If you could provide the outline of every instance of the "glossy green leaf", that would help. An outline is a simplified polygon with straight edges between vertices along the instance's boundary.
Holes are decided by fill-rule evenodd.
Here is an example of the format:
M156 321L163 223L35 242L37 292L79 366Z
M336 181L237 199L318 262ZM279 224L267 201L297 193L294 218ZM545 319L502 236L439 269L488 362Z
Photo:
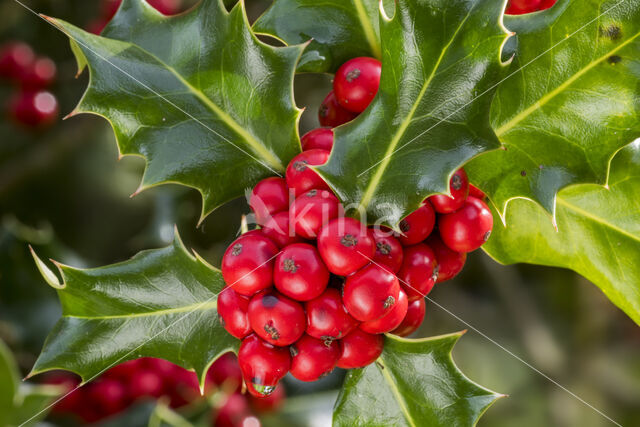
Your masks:
M335 406L334 426L431 426L473 426L484 412L494 401L502 396L478 385L466 378L453 362L450 352L462 333L414 340L387 335L384 350L377 362L365 368L350 371Z
M40 385L36 386L21 382L19 372L13 356L4 343L0 340L0 426L7 427L28 426L37 424L46 414L49 406L63 391L57 386Z
M237 197L264 177L283 172L288 161L300 151L297 125L301 111L295 106L292 89L293 75L303 46L277 48L259 42L250 30L241 1L228 14L220 0L204 0L188 13L170 17L163 16L143 0L126 0L100 38L61 20L50 19L69 37L80 68L89 67L91 78L86 93L72 114L87 112L105 116L113 126L121 154L141 155L146 159L147 165L140 189L167 182L175 182L198 189L203 195L203 217L220 204Z
M253 24L254 31L276 37L289 44L299 44L311 40L300 60L298 72L335 72L346 60L360 56L382 58L379 24L379 0L327 0L320 2L313 0L275 0L271 7Z
M225 331L218 321L215 298L224 285L221 273L200 258L191 256L177 236L172 245L165 248L141 252L129 261L94 269L79 269L57 264L62 278L60 283L51 283L52 271L45 277L50 284L55 285L62 305L63 315L51 332L30 375L53 369L64 369L77 373L87 382L110 367L127 360L146 356L166 359L187 369L194 369L203 385L205 373L212 362L222 353L236 348L238 341ZM36 257L40 270L47 268Z
M513 69L515 73L501 84L492 107L492 121L497 134L507 150L488 153L477 158L467 168L473 181L485 190L503 216L509 200L523 197L537 201L549 212L554 213L557 192L568 185L580 183L606 184L611 157L622 147L640 136L640 121L637 114L640 109L640 0L560 0L552 9L531 15L505 17L505 26L517 33L518 47Z
M493 236L482 248L500 263L523 262L570 268L586 277L599 286L609 299L631 317L636 323L640 323L640 139L635 142L621 150L612 161L609 182L609 189L595 184L586 184L571 186L559 192L557 200L557 232L552 226L545 211L537 205L527 200L514 200L507 212L507 228L495 223Z
M480 153L500 146L489 122L489 109L495 84L503 73L505 68L500 60L500 50L508 35L501 24L502 1L431 0L411 1L404 0L396 3L394 16L390 18L382 14L380 22L383 55L381 83L378 94L367 110L352 122L336 129L334 146L328 163L318 169L344 203L366 212L369 222L382 221L392 226L416 208L430 194L448 192L449 177L459 166Z

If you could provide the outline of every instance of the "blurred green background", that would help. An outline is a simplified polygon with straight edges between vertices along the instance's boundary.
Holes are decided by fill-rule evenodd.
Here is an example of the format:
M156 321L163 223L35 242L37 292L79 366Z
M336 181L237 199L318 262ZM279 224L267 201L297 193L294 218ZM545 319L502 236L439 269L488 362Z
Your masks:
M177 224L184 241L214 265L219 265L223 251L239 229L241 215L249 210L244 200L237 200L213 212L197 229L201 200L197 192L176 185L153 188L131 198L138 185L145 164L138 158L117 159L117 149L108 123L97 117L85 115L62 121L45 130L24 129L6 118L4 110L0 122L0 338L11 347L24 374L30 369L51 326L61 312L55 294L39 276L28 250L29 243L42 255L78 267L92 267L123 260L141 250L164 245L172 239L173 224ZM503 267L479 251L471 255L463 273L452 281L435 287L430 296L437 304L427 302L427 318L416 336L430 336L469 328L464 321L497 342L499 346L471 329L454 350L454 359L467 376L485 386L510 396L497 402L480 421L480 426L601 426L610 424L606 419L508 353L514 353L621 424L640 426L640 328L608 301L596 287L570 271L526 265ZM37 53L53 58L58 68L58 78L51 90L58 98L62 117L73 109L87 83L87 73L75 79L76 68L66 37L13 0L0 0L0 43L18 39L29 43ZM281 414L265 420L265 424L322 426L330 424L330 410L343 374L339 372L315 384L305 384L289 379L286 385L291 398ZM99 13L99 0L33 0L24 2L32 9L86 27ZM316 111L331 85L330 75L300 75L295 86L298 105L306 108L301 124L301 134L317 126ZM254 20L270 3L263 0L246 0L249 17ZM0 100L4 106L16 88L5 83L0 84Z

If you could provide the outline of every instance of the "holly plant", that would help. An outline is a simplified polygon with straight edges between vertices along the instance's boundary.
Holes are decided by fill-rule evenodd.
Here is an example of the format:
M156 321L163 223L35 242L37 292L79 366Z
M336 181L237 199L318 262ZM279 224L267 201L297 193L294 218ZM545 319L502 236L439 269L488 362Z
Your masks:
M121 155L143 156L147 164L138 192L168 182L195 188L202 194L201 221L216 208L250 192L249 205L258 226L229 245L219 270L183 244L176 230L172 245L142 252L127 261L99 268L81 269L55 263L57 271L33 254L46 281L57 290L63 311L30 375L61 368L77 373L86 383L114 365L140 357L160 357L197 373L202 388L208 367L224 352L237 351L247 390L257 396L268 395L287 372L304 381L316 380L337 366L349 370L334 408L334 425L473 425L501 395L472 382L454 364L450 352L462 333L426 338L405 338L422 323L426 295L435 284L449 279L461 270L468 253L480 247L500 263L524 262L571 268L589 279L635 322L640 324L640 139L640 0L560 0L547 10L515 16L504 15L507 0L278 0L251 25L242 0L228 10L221 0L202 0L186 13L167 17L142 0L125 0L100 36L55 18L45 18L68 37L80 71L87 69L90 77L86 92L70 116L86 112L103 116L112 125ZM297 73L335 73L332 92L325 99L318 118L325 127L300 137L298 126L302 110L294 101L293 83Z

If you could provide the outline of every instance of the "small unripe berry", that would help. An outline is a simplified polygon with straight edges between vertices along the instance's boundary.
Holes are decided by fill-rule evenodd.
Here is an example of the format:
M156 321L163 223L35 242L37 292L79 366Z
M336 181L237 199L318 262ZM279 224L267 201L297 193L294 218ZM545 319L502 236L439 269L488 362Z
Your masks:
M232 288L227 287L218 295L217 304L218 313L222 320L225 330L235 337L240 339L250 334L252 330L249 322L248 313L249 298L235 292Z
M364 267L346 279L343 292L343 300L348 312L356 319L364 322L380 318L391 311L398 301L400 288L398 280L394 274L386 267L371 263Z
M407 313L408 305L408 299L406 294L401 288L400 290L397 302L389 312L380 318L364 322L359 325L359 328L368 333L375 334L385 333L395 329L401 324Z
M257 397L263 397L272 393L280 379L284 377L290 368L291 360L289 349L285 347L276 347L261 339L256 334L252 334L242 340L238 353L238 360L248 391L253 395Z
M277 257L274 270L274 282L277 289L285 295L298 301L307 301L315 298L322 294L328 284L330 275L317 250L314 246L306 243L297 243L284 247Z
M333 128L353 120L358 115L340 106L336 98L333 89L323 101L319 109L318 118L321 125Z
M398 327L391 332L392 334L405 337L416 331L422 323L425 316L426 306L425 300L422 298L409 303L406 315Z
M419 208L410 214L400 222L399 226L402 233L397 236L401 243L406 246L417 244L427 238L432 231L434 227L436 219L435 213L431 205L428 201L425 201Z
M306 303L307 327L306 333L311 336L327 342L337 339L341 339L357 327L358 323L348 312L343 304L339 289L327 288L320 296Z
M458 252L470 252L480 247L489 239L493 225L493 217L487 205L479 199L473 197L469 197L462 208L455 212L443 215L439 217L438 222L439 231L443 242L451 249Z
M376 247L374 238L372 232L356 219L341 217L332 220L323 227L318 235L317 244L320 254L330 272L337 275L346 276L356 271L371 261L375 255Z
M315 381L331 372L335 366L337 361L340 356L340 348L338 343L334 341L326 342L305 334L295 343L290 346L290 350L292 357L290 373L297 379L303 381Z
M340 105L347 110L357 113L364 111L369 105L377 93L380 84L381 64L377 59L366 57L358 57L345 62L337 71L334 78L333 86L336 97Z
M369 334L358 328L352 332L340 341L341 353L336 365L341 368L346 369L361 368L373 363L382 353L384 345L384 340L383 335L377 334Z
M301 153L293 158L287 167L286 172L286 182L289 188L296 197L312 189L323 190L329 190L328 186L316 172L308 166L315 166L324 164L327 160L329 156L329 152L324 150L313 149Z
M248 314L250 323L253 330L260 338L274 345L281 346L287 346L298 340L303 334L306 328L306 317L303 308L301 304L277 292L271 291L263 291L252 297L248 309Z
M431 196L428 199L437 213L444 214L454 212L462 207L469 193L469 183L467 175L463 168L459 168L451 178L449 187L451 196L439 194Z
M275 256L278 252L277 246L267 238L256 233L249 235L245 234L236 239L227 249L223 257L221 269L226 285L241 295L250 296L272 285L273 267Z
M332 150L334 139L333 130L329 128L322 127L311 130L301 137L301 142L302 150L305 151L313 149L321 149L329 152Z
M249 202L250 207L254 213L256 218L256 222L261 225L265 224L270 217L276 213L288 210L289 206L289 194L285 179L276 177L271 177L262 180L253 188Z
M413 301L424 298L430 292L434 285L437 278L437 264L435 256L431 248L423 243L411 246L405 248L404 255L403 264L397 276L404 289L407 294L409 301Z

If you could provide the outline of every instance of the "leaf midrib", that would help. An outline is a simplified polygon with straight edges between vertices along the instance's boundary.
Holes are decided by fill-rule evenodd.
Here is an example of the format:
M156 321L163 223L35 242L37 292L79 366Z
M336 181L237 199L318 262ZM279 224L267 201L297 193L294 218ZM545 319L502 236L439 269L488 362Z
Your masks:
M376 58L381 59L382 57L380 42L376 36L374 29L367 14L363 4L361 0L353 0L360 23L364 32L365 37L367 41L371 48L372 52Z
M606 54L591 62L574 74L568 79L534 103L519 113L507 122L495 130L497 136L500 137L510 130L516 125L534 112L548 103L552 99L566 89L573 83L597 65L614 54L640 36L640 31L626 40L615 48L607 52Z
M445 45L429 76L423 85L411 109L397 130L383 158L380 162L380 166L377 170L369 184L360 201L358 209L366 209L372 198L385 170L390 162L396 147L412 121L417 109L433 79L445 55L467 20L471 16L471 12L474 8L468 10L466 15L460 23L446 45Z
M375 362L381 364L378 368L387 382L398 403L403 414L408 423L412 427L416 427L417 425L409 412L408 408L404 399L398 388L396 383L393 379L389 373L389 369L384 362L383 358L381 357Z
M206 301L185 306L169 309L165 309L141 313L137 313L116 315L94 316L62 315L62 317L81 319L94 320L124 319L145 317L160 316L179 313L201 311L205 311L213 309L217 309L217 297L212 301Z

